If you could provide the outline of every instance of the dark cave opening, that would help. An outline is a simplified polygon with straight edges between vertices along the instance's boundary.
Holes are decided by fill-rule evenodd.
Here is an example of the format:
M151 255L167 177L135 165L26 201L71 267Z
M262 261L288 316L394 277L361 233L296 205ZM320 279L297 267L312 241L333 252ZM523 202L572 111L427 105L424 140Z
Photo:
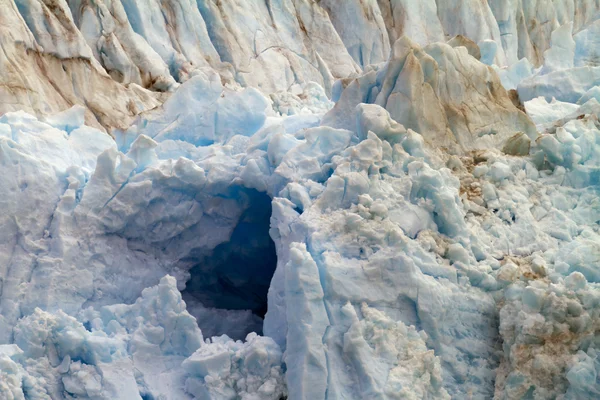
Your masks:
M241 216L228 241L220 244L209 255L196 260L190 271L190 277L182 294L187 303L198 302L204 307L211 309L219 315L205 319L210 326L201 326L203 317L193 312L199 321L200 328L212 335L227 333L230 337L239 336L257 329L262 330L262 321L267 311L267 296L270 284L277 265L277 258L275 245L269 234L271 211L272 213L271 198L266 194L252 190L244 192L248 197L248 207ZM237 336L230 333L231 325L238 324L251 325L246 327L239 327ZM227 310L250 310L254 315L229 312ZM231 321L219 321L224 318Z

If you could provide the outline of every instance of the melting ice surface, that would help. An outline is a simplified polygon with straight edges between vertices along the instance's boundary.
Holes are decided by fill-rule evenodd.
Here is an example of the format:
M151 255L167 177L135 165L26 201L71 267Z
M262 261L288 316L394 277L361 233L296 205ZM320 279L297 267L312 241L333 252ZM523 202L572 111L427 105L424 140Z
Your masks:
M42 120L20 111L0 116L0 399L302 399L597 398L600 394L600 124L597 21L574 35L570 23L555 30L542 67L534 68L525 58L507 68L489 67L472 56L477 46L461 40L430 44L418 33L392 43L388 62L365 68L365 73L333 86L334 107L318 84L308 83L293 103L273 103L256 89L226 89L217 73L196 71L161 107L143 114L130 129L118 133L116 139L85 125L82 106ZM479 43L480 61L500 59L492 42ZM516 90L529 117L512 102L505 88Z

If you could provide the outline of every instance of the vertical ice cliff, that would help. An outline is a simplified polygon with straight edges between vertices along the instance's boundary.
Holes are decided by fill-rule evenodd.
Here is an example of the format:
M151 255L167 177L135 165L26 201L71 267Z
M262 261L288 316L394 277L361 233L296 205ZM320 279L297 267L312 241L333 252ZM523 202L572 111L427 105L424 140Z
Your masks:
M359 0L353 0L343 3L333 0L326 0L319 3L328 13L335 28L352 58L363 68L369 65L387 61L390 50L390 40L386 32L386 26L383 14L376 0L367 1ZM354 21L350 25L348 21Z
M92 126L106 128L126 128L140 111L156 107L164 100L161 95L147 91L136 85L125 87L115 82L102 68L93 56L82 35L74 25L70 11L65 2L12 1L6 0L1 3L0 23L2 49L0 83L2 112L22 110L41 116L63 111L74 105L83 105L86 110L85 121Z
M207 23L209 33L222 59L232 64L236 72L236 81L245 86L257 87L266 93L287 89L295 83L314 81L329 89L335 79L343 78L361 71L349 55L332 24L326 11L316 2L306 0L262 1L239 2L229 0L197 2Z
M572 22L576 32L582 29L588 24L596 19L600 8L600 3L596 0L571 1L567 0L547 1L540 0L536 1L518 0L507 1L497 0L490 0L489 4L497 22L502 38L502 45L506 52L510 64L525 57L533 64L539 66L544 60L543 54L550 46L550 37L552 32L562 25Z
M393 43L404 34L421 47L458 37L471 40L470 49L479 44L482 62L510 67L525 57L534 66L542 65L545 51L550 48L551 34L559 27L572 21L574 34L583 30L600 10L599 0L567 1L487 1L463 0L414 2L406 0L353 0L348 2L300 0L271 1L195 0L147 1L131 0L2 0L2 95L0 113L22 109L39 116L63 111L74 105L86 107L86 123L109 131L126 129L138 114L161 104L178 85L198 73L218 73L223 83L231 87L253 87L276 99L313 81L330 93L335 80L355 77L370 66L387 62Z

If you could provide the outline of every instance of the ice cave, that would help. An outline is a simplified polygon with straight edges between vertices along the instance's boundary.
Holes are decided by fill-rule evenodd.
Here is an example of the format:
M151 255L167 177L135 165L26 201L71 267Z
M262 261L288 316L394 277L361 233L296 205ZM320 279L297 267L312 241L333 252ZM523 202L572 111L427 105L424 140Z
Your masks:
M0 400L263 400L406 399L585 400L600 396L600 0L0 0Z
M198 302L204 307L225 310L252 311L252 317L246 312L248 327L239 325L244 322L238 320L231 329L243 330L241 334L231 330L215 331L213 336L224 334L236 339L242 339L250 332L262 333L262 321L267 311L268 302L267 297L269 286L277 265L276 247L269 235L271 211L271 197L253 189L235 197L247 198L248 206L240 217L228 240L215 247L209 254L197 255L191 254L180 263L193 265L189 271L190 277L181 295L188 305ZM213 331L216 320L211 321L203 329L202 318L197 316L202 331Z

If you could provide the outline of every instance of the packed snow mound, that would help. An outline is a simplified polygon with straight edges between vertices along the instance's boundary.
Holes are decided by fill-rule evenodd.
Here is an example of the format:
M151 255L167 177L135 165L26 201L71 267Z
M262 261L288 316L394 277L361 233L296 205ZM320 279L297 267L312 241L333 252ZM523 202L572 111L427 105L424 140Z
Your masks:
M520 132L535 141L537 134L535 127L527 116L513 104L494 71L468 54L466 46L453 47L439 42L422 48L405 36L394 44L390 60L378 70L373 70L347 83L340 94L340 84L335 89L339 99L335 106L324 118L324 124L356 131L355 109L362 103L377 104L388 111L392 119L404 127L421 133L426 142L447 148L454 152L492 147L502 147L507 139ZM365 136L369 130L365 129L361 136Z

